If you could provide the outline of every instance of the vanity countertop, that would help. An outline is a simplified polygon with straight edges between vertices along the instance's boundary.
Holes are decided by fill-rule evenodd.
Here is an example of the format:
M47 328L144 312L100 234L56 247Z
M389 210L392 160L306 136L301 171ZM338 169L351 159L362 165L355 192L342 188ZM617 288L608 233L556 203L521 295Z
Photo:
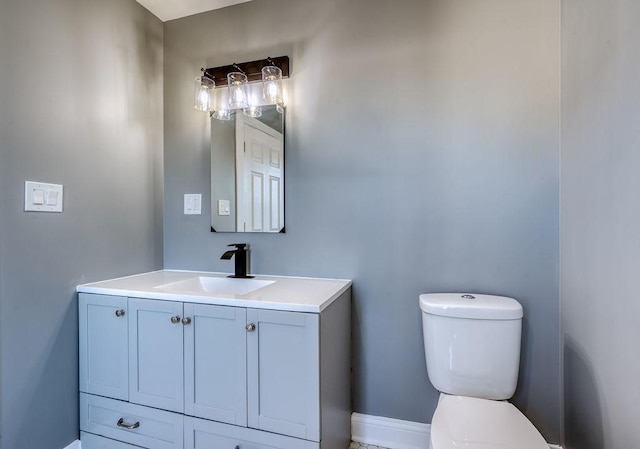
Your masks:
M77 292L197 303L265 309L320 313L352 285L350 280L257 275L252 280L242 279L229 279L227 273L167 270L157 271L80 285L76 288ZM216 287L209 287L206 281L211 281Z

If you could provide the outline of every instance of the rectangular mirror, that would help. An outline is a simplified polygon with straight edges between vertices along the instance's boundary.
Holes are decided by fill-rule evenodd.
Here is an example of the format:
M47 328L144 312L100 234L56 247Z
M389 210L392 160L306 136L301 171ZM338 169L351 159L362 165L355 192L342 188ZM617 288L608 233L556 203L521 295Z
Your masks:
M262 115L257 118L248 117L240 110L231 111L230 120L223 121L215 118L211 118L211 232L284 232L284 180L285 176L284 159L284 111L280 113L275 105L262 106Z

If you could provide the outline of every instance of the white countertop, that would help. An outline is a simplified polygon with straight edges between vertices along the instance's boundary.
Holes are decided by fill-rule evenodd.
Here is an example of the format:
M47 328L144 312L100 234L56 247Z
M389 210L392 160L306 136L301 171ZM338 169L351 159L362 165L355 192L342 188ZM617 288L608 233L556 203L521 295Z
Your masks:
M167 285L200 277L227 278L227 273L167 270L151 272L76 286L78 292L186 302L254 308L317 313L321 312L351 286L351 280L270 276L256 275L254 279L264 281L275 281L270 284L243 295L212 293L187 288L183 291L167 291Z

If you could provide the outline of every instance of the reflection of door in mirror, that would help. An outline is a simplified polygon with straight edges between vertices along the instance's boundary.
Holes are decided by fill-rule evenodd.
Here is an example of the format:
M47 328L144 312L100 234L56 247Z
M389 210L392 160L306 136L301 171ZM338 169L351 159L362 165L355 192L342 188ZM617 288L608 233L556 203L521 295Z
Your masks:
M275 105L267 105L262 107L262 117L252 118L245 116L241 110L233 111L228 122L212 118L211 123L211 230L215 232L284 232L284 181L285 177L284 144L284 113L278 112Z
M278 232L283 228L284 220L284 188L283 177L284 171L283 134L255 119L237 113L236 118L236 149L245 151L236 151L237 207L237 232Z

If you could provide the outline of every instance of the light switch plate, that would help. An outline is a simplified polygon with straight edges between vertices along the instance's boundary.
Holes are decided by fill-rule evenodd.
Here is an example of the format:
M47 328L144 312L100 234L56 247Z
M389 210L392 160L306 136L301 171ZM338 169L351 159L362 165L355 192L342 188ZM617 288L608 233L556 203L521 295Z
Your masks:
M218 200L218 215L221 216L229 216L230 214L230 200Z
M61 213L63 210L63 185L38 182L25 181L25 204L24 209L25 211Z
M191 214L200 215L201 213L201 194L184 194L184 214L187 215L193 215Z

